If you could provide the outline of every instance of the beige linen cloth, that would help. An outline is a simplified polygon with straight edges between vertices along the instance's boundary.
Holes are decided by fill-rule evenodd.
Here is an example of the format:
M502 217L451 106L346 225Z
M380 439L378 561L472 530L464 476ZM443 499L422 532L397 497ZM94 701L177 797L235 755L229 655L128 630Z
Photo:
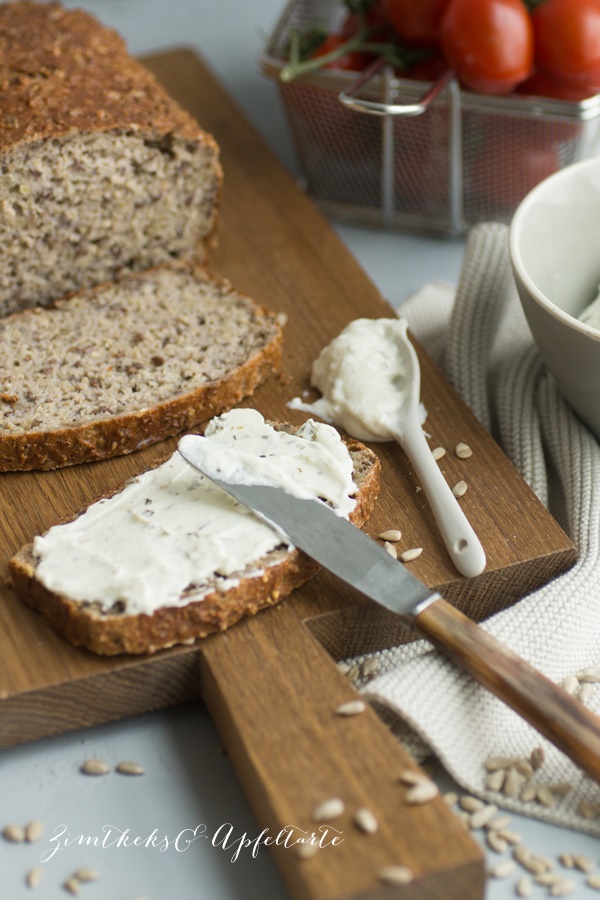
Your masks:
M572 538L578 550L578 561L570 571L485 622L484 628L558 684L584 667L600 665L600 445L570 410L539 359L517 297L508 257L508 228L499 224L477 226L470 235L457 291L441 283L426 285L400 309L415 334L480 420L489 429L542 502L546 504ZM382 704L402 718L395 729L411 750L429 748L463 788L511 810L600 835L600 788L520 717L441 656L425 640L374 654L379 664L378 675L362 687L365 696ZM570 783L573 788L552 807L512 800L484 789L484 760L495 755L526 756L538 745L544 749L545 761L534 777L534 784ZM594 684L586 705L600 715L600 684ZM579 812L582 803L588 804L587 818Z

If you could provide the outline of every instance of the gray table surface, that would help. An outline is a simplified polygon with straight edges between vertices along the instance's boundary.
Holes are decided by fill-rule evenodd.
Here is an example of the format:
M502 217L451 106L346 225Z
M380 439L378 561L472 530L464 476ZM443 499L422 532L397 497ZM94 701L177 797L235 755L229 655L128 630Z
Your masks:
M62 882L82 866L98 869L100 880L82 887L82 896L107 900L166 900L247 900L265 898L284 900L289 896L265 848L253 856L248 848L235 855L242 838L256 838L261 830L247 804L205 708L198 702L0 752L0 825L41 820L46 825L43 837L35 844L13 844L0 840L0 899L17 900L33 895L23 880L28 869L40 864L44 878L36 895L51 900L67 896ZM281 12L282 0L90 0L66 5L86 7L123 34L136 55L185 45L197 48L291 172L299 174L274 85L259 74L257 63L265 38ZM456 283L464 248L463 241L447 241L336 225L337 231L390 302L397 306L426 281L440 279ZM555 857L563 851L585 853L598 863L597 841L586 836L515 816L512 826L535 852ZM113 773L101 778L88 778L78 772L82 760L95 755L114 765L125 758L137 761L145 767L145 776L133 779ZM490 880L486 897L499 900L514 896L515 876L502 881ZM580 872L574 876L577 897L593 897ZM536 886L533 896L547 896L549 889Z

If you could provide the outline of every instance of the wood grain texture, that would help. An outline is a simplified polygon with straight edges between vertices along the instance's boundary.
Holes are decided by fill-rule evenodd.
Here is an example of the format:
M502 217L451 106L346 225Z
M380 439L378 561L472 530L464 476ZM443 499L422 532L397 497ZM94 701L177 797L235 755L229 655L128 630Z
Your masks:
M267 415L300 423L304 417L287 409L286 402L306 387L310 364L325 342L356 316L388 316L391 310L312 203L304 195L193 53L177 50L146 61L171 93L215 135L222 148L225 182L218 248L212 268L258 301L288 314L282 378L271 380L257 392L252 402ZM424 398L433 445L442 443L449 451L440 464L450 482L466 479L470 487L462 502L488 553L488 570L472 582L459 577L448 560L426 503L417 490L410 465L397 445L376 445L383 467L383 490L369 529L372 535L392 526L404 531L403 546L424 546L424 553L410 567L427 585L439 587L451 601L477 620L511 603L529 589L559 573L575 559L572 544L426 356L421 352ZM40 618L17 602L8 587L2 586L0 608L0 747L117 717L189 696L189 684L178 662L168 677L162 660L198 653L192 646L141 659L102 659L71 647L52 633ZM35 535L171 452L176 442L173 438L154 447L112 460L50 472L0 475L0 579L5 579L7 559ZM362 602L360 597L341 589L323 572L289 602L300 620ZM61 695L73 697L69 685L99 685L111 674L111 705L62 703ZM469 460L458 460L451 451L458 441L467 441L475 451ZM37 715L22 728L17 727L18 711L33 703ZM157 671L156 688L146 694L145 683ZM251 623L259 629L268 611ZM139 679L130 679L134 667L139 668Z

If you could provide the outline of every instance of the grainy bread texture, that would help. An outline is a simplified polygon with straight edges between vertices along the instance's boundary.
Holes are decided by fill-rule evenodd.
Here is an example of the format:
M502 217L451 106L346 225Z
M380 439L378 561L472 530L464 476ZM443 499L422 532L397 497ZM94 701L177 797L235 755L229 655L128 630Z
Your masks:
M234 290L228 283L211 279L202 269L180 265L160 267L81 293L50 308L33 308L0 320L0 471L47 469L116 456L162 440L226 410L248 395L280 366L282 330L277 316Z
M188 643L216 631L224 630L244 617L276 603L315 574L319 566L299 550L275 549L265 558L257 560L239 574L239 583L226 590L217 590L218 578L215 574L213 587L198 600L194 600L194 590L189 591L189 602L179 606L163 606L151 614L128 615L120 609L106 611L93 604L74 600L50 591L36 575L37 560L29 543L10 562L11 578L18 597L27 605L41 612L54 629L72 643L103 655L151 653L181 643ZM345 440L353 465L353 480L357 487L356 505L349 517L359 527L369 518L379 490L380 463L375 454L357 441Z
M82 10L65 10L59 3L0 3L0 258L0 316L34 305L47 305L58 297L114 279L123 272L138 271L176 259L201 258L214 232L222 177L216 142L164 92L150 72L129 56L122 38Z

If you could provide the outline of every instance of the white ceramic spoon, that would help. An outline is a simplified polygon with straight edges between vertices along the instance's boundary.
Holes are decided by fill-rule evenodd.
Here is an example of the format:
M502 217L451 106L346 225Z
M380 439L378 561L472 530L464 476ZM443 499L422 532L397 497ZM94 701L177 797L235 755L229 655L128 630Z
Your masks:
M397 418L394 423L388 422L389 431L402 447L414 466L417 476L429 502L446 547L455 566L461 574L471 577L481 574L485 568L486 559L483 547L434 459L422 429L420 413L420 366L416 352L404 328L400 346L405 357L404 364L407 383L411 387L403 393L403 401L396 412Z

